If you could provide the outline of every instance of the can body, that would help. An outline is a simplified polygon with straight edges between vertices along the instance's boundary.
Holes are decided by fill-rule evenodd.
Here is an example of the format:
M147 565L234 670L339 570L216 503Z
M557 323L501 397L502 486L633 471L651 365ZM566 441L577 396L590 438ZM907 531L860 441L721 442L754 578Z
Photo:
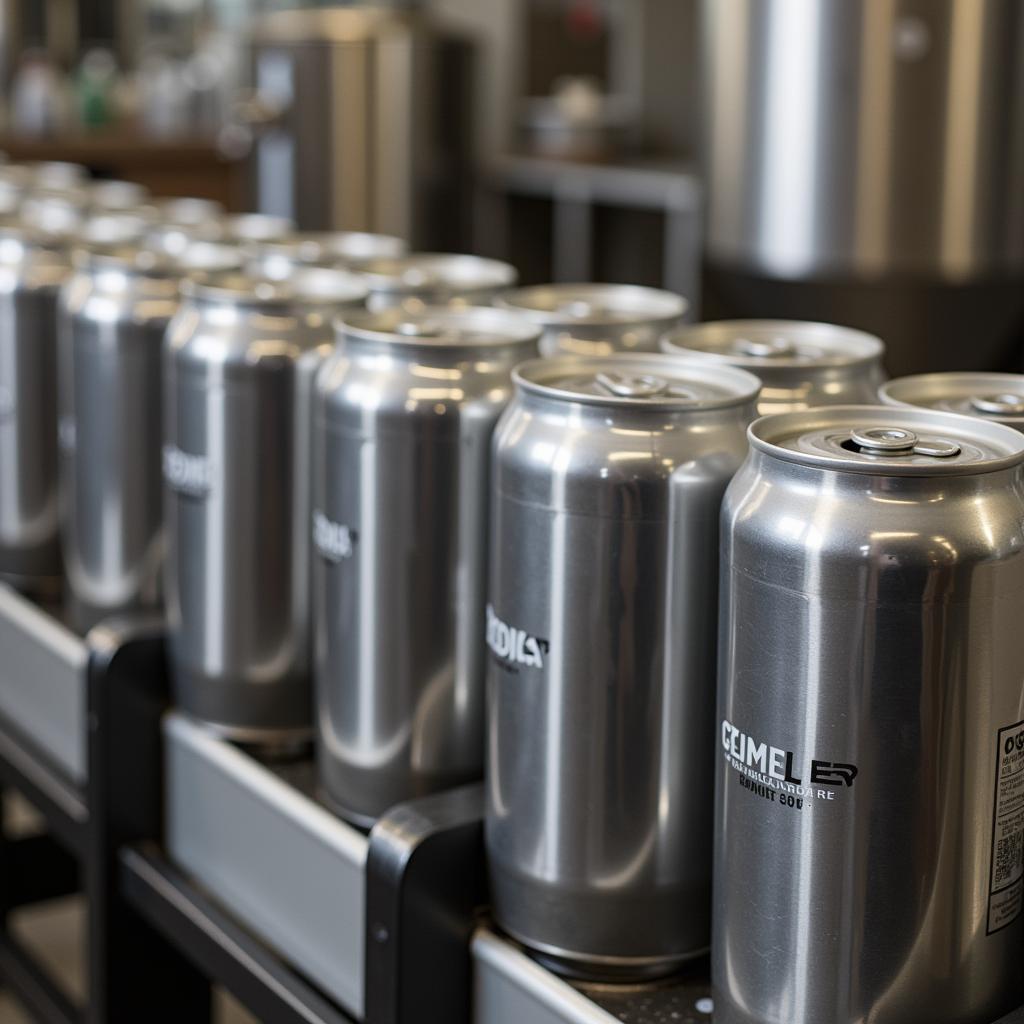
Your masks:
M596 977L640 977L664 972L709 946L711 792L714 764L709 731L714 711L718 512L724 488L746 452L745 427L753 415L757 384L752 376L729 368L707 367L692 373L740 381L739 398L706 408L593 405L520 387L495 435L488 623L488 741L486 839L495 918L502 928L565 972ZM655 369L675 361L648 355ZM582 366L613 364L610 360L580 360Z
M57 470L57 304L59 287L71 272L67 254L34 246L19 237L0 238L0 576L24 590L49 592L58 585L60 570Z
M164 332L177 304L177 281L172 278L150 278L124 266L100 262L80 264L63 292L61 311L59 424L61 497L61 532L74 624L83 631L108 615L159 607L163 552L160 463L161 431L161 350Z
M886 378L883 366L885 347L880 339L861 331L835 324L793 320L750 320L708 321L684 326L663 336L661 347L668 354L697 355L748 370L758 376L762 383L758 411L762 416L828 405L875 403L879 387Z
M444 340L405 333L430 323L421 317L381 314L350 324L339 350L325 366L319 380L315 417L314 576L319 777L328 796L349 819L366 826L399 801L480 777L483 762L484 640L489 454L493 426L510 395L512 366L535 353L538 331L492 309L434 315L449 336Z
M947 476L944 463L919 476L897 475L886 456L865 473L792 461L757 443L726 495L722 516L722 586L713 965L715 1020L728 1024L887 1024L966 1024L997 1019L1024 1000L1021 974L1024 793L1013 777L1024 765L1024 687L1021 682L1024 581L1020 465ZM975 424L960 416L860 407L856 420L877 419L973 444ZM1010 430L984 425L1004 435L997 444L1020 453ZM751 435L774 423L796 419L782 416L759 421ZM830 422L831 443L850 432ZM809 420L794 433L818 429Z
M315 372L330 340L330 317L343 306L309 302L294 296L261 303L252 298L256 286L240 275L238 288L200 290L187 297L167 333L165 356L165 423L163 461L168 539L167 604L173 679L177 704L233 738L255 744L300 741L310 732L309 639L309 402Z

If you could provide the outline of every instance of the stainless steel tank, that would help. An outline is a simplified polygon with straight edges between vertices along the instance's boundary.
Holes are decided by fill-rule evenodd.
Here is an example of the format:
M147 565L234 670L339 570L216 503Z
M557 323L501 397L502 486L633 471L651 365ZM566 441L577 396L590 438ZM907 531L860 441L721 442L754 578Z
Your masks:
M665 335L660 346L668 354L706 357L721 363L740 367L756 374L763 384L757 407L761 415L798 410L823 405L873 403L885 375L882 364L886 349L881 340L864 332L831 324L801 321L757 320L708 321L682 327Z
M516 369L516 396L495 431L487 627L489 656L486 840L495 919L501 927L560 971L609 980L667 973L709 945L719 506L726 486L747 452L745 428L755 414L758 380L744 371L701 360L648 355L532 361Z
M516 363L535 354L539 330L520 318L491 309L442 310L411 314L397 310L351 318L339 328L339 348L319 376L315 407L313 539L317 555L314 575L319 778L328 796L349 819L366 826L399 801L479 777L483 767L484 687L484 610L486 581L489 457L492 430L511 393L511 370Z
M472 88L469 76L470 46L426 11L381 3L338 8L279 11L255 20L252 36L253 99L239 110L254 128L257 205L260 210L292 217L303 230L328 229L385 233L410 240L415 245L457 249L466 246L471 164Z
M547 284L511 290L498 295L494 305L517 312L542 327L541 354L547 356L565 355L604 356L617 352L657 351L661 336L678 325L686 314L688 303L684 298L671 292L632 285L598 284Z
M61 570L58 529L57 454L57 304L59 289L72 273L67 238L47 236L11 221L0 224L0 577L28 592L48 594L58 590Z
M366 285L348 273L330 269L303 269L283 283L232 272L187 282L181 309L167 332L164 369L165 418L163 460L168 550L166 596L174 693L177 704L232 738L262 746L288 745L309 738L311 727L309 641L310 401L315 371L333 342L332 316L363 306Z
M722 513L722 605L718 718L718 773L712 967L715 1024L969 1024L995 1020L1024 1001L1024 918L1024 680L1024 527L1022 523L1024 438L1004 426L931 410L869 406L841 406L766 417L750 427L751 453L727 492Z
M155 253L138 243L124 241L78 249L74 255L75 271L62 292L59 316L59 420L61 503L61 532L73 624L82 631L111 614L160 607L163 558L161 452L161 351L165 331L178 306L180 279L193 270L239 264L240 253L227 247L198 244L173 260Z
M879 390L878 397L883 404L920 407L961 413L1000 423L1024 432L1024 375L1001 373L979 373L963 372L926 374L895 379L884 384Z
M490 304L498 293L515 284L518 274L514 267L504 262L471 255L440 253L410 253L400 257L376 258L353 264L353 269L364 275L371 291L367 306L372 312L398 307L414 312L430 306L451 304L472 306Z
M1019 368L1024 340L1024 189L1024 7L1015 0L704 0L704 161L709 190L707 242L711 265L705 304L713 317L761 316L835 320L885 337L890 345L889 371L899 375L933 370Z

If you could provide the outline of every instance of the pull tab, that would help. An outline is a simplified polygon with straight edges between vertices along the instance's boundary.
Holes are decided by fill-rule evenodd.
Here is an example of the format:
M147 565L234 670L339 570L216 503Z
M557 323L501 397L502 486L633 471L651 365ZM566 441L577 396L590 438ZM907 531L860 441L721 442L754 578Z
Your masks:
M425 321L421 322L403 320L395 326L394 333L405 337L422 338L437 338L444 332L437 324Z
M992 395L972 396L970 400L971 407L978 412L991 415L1011 415L1024 413L1024 396L1007 393Z
M628 398L651 398L665 394L668 390L668 384L664 379L651 375L629 375L610 372L599 372L595 378L597 384L611 394L617 397Z
M961 450L960 446L952 442L933 438L920 438L912 431L897 427L871 427L851 429L851 440L864 454L886 456L898 456L914 454L939 458L948 458L958 455Z
M757 340L745 338L739 338L734 341L734 350L737 354L760 358L780 358L794 356L797 352L796 346L790 340L783 337L777 337L767 340Z

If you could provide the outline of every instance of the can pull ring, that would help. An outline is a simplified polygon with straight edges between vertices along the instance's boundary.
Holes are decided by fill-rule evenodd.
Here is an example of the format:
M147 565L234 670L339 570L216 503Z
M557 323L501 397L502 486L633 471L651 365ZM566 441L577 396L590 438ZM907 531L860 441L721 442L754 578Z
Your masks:
M774 337L770 339L758 340L740 337L735 340L734 349L737 354L751 357L764 358L781 358L793 356L796 352L796 348L792 341L783 337Z
M649 398L665 394L669 388L665 380L656 376L647 374L631 375L612 372L598 372L595 378L597 384L612 395L624 398Z
M971 407L978 412L997 415L1018 414L1024 413L1024 396L1007 393L973 396L969 399Z
M851 429L851 439L865 454L897 456L914 454L939 458L946 458L958 455L961 450L960 446L952 442L931 438L920 438L915 432L899 427L869 427Z

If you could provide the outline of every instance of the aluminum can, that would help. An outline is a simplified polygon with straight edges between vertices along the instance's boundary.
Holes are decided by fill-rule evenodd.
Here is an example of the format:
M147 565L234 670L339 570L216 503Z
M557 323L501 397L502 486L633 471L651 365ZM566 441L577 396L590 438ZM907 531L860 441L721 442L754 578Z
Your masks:
M754 414L758 381L747 372L703 361L639 354L529 362L516 370L516 396L495 432L487 642L489 647L486 842L495 918L502 928L561 972L601 979L641 978L667 972L709 946L718 536L718 514L723 491L747 452L746 426Z
M1000 423L1024 433L1024 375L1005 373L963 372L951 372L917 375L894 379L882 385L877 393L882 404L901 406L915 406L965 414Z
M19 215L25 224L51 235L72 234L87 217L90 211L89 194L83 189L54 190L50 189L34 189L25 195L20 204Z
M825 405L877 402L878 387L886 379L882 363L886 348L881 340L867 333L838 325L807 321L761 320L708 321L683 327L667 335L662 342L663 351L673 354L699 354L748 370L763 381L758 411L763 415L792 411Z
M290 235L282 239L255 243L250 247L252 266L257 272L280 279L286 277L295 266L309 265L351 267L376 259L390 259L404 256L408 247L405 241L394 236L361 232L309 232Z
M148 189L138 183L120 180L100 180L90 184L88 188L89 201L94 210L112 212L133 210L144 205L149 195Z
M0 450L0 577L22 590L46 596L58 590L61 567L59 551L57 463L57 305L59 289L72 272L67 240L39 233L12 221L0 225Z
M504 293L495 300L496 306L516 311L543 327L541 351L544 356L573 355L601 357L618 352L656 352L662 335L680 323L688 307L687 300L672 292L632 285L596 284L551 284L518 289Z
M83 631L105 617L121 612L159 608L163 557L161 454L161 352L164 333L178 305L180 278L204 267L237 265L241 256L233 248L198 244L178 259L166 258L132 241L81 248L74 253L75 272L66 285L59 306L59 423L62 538L73 625Z
M258 213L231 214L223 220L224 239L237 244L272 241L286 237L296 229L294 223L287 217Z
M715 1024L970 1024L995 1020L1024 1001L1022 896L1024 827L1024 534L1022 528L1024 437L1001 425L933 410L842 405L763 418L750 427L751 453L727 492L722 511L722 576L713 963Z
M171 198L151 200L143 211L153 222L147 237L148 244L159 251L173 254L180 253L195 241L223 241L229 233L222 205L214 200L191 197L171 197Z
M168 331L165 349L165 426L163 460L168 537L167 604L174 689L177 704L233 739L267 748L307 741L311 731L309 632L309 494L311 398L315 370L333 345L332 316L365 303L366 286L351 274L329 269L304 269L284 283L255 278L245 273L221 274L186 282L183 306Z
M518 276L514 267L500 261L469 255L437 253L411 253L401 257L379 258L353 264L353 268L366 276L370 290L368 309L378 311L398 307L413 311L429 306L450 305L478 306L491 304L497 293L514 285Z
M416 313L394 310L352 318L338 328L340 345L319 376L314 413L314 585L319 778L328 798L348 819L366 827L397 802L480 777L483 766L484 690L484 610L486 579L489 454L494 425L511 394L513 365L536 354L539 331L524 320L492 309L462 309L430 309Z
M76 163L64 161L35 161L26 165L31 175L33 185L37 188L44 189L73 189L86 184L89 178L88 169L83 165Z

